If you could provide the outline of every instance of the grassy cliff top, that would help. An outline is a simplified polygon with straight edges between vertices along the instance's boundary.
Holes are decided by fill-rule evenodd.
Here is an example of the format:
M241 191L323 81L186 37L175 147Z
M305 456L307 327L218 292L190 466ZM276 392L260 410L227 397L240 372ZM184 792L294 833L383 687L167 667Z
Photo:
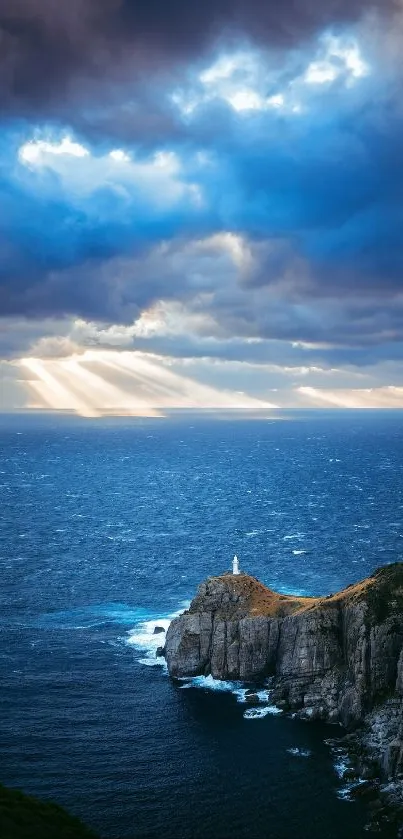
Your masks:
M224 619L231 619L248 616L282 617L296 613L325 607L351 605L362 602L366 604L368 618L379 622L392 615L403 615L403 563L399 562L380 568L367 578L349 586L332 595L320 597L302 597L277 593L250 575L242 573L237 576L229 573L208 578L201 586L190 607L190 612L213 611Z
M229 619L248 615L253 616L282 617L293 613L307 606L317 602L317 598L311 598L280 594L271 590L255 578L246 574L242 573L238 575L226 574L209 578L200 586L197 596L192 602L189 612L208 611L213 611L220 616Z
M367 608L368 617L379 622L394 614L403 616L403 562L397 562L378 569L369 577L352 585L325 599L326 603L336 603L341 601L346 604L365 603Z

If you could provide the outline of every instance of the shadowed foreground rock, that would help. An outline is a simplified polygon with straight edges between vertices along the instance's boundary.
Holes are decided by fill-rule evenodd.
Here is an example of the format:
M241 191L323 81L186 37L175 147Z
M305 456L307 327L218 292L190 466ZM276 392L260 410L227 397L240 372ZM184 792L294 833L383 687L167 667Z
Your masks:
M372 754L386 776L397 779L403 772L403 563L398 563L379 570L367 579L331 596L323 598L305 598L285 596L275 593L250 576L226 574L208 579L200 587L188 611L172 621L167 633L165 654L170 676L179 677L211 674L214 678L260 682L267 677L272 676L273 701L305 718L338 721L350 729L362 725L362 738L368 752Z
M5 788L0 784L0 833L1 839L97 839L96 835L77 819L69 814L60 806L28 796L17 790Z

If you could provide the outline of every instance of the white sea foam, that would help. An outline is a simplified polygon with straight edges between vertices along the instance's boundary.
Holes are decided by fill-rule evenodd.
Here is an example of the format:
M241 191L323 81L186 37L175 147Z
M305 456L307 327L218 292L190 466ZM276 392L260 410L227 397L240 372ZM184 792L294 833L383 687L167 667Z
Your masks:
M293 555L301 555L306 553L308 551L304 550L294 550L292 551Z
M240 704L258 703L244 711L243 716L247 719L260 718L270 714L275 715L283 713L277 707L269 704L272 691L267 688L254 689L239 681L219 680L210 675L206 676L186 677L182 679L180 689L189 689L193 688L232 694ZM167 630L172 620L183 612L190 605L187 601L180 610L170 615L159 618L155 617L138 622L128 634L126 641L142 654L138 662L145 666L160 666L167 673L167 666L164 658L155 656L159 646L164 646ZM165 631L155 633L156 627L160 627Z
M363 779L365 778L357 778L357 781L351 781L343 787L337 791L337 798L341 798L343 802L344 801L354 801L354 792L360 787L364 784L369 783Z
M338 790L337 791L337 797L342 800L349 801L354 801L354 792L361 786L367 784L366 780L359 778L355 780L347 783Z
M312 754L311 750L307 749L303 749L298 747L292 747L287 749L287 752L293 756L306 758L310 756Z
M162 657L156 657L158 656L151 657L151 652L149 658L139 658L138 661L142 665L150 667L158 666L163 668L164 672L168 672L165 659Z
M236 697L238 702L246 702L245 696L247 691L242 682L221 680L214 679L212 675L207 676L199 676L181 679L183 682L180 689L200 688L206 690L221 692L231 693Z
M272 692L271 690L265 689L261 689L263 690L259 690L256 692L260 702L268 702L271 696Z
M172 620L181 614L189 606L189 602L182 603L182 608L176 612L162 617L155 617L138 622L133 629L129 631L126 642L142 654L141 658L138 659L139 663L148 666L161 666L166 672L166 663L164 657L157 657L157 648L165 645L166 632ZM156 627L161 627L163 632L155 632Z
M334 762L334 769L339 779L343 779L348 771L351 769L351 765L346 755L339 755Z
M331 751L334 758L333 768L339 780L343 783L336 791L337 797L345 801L350 801L354 800L354 794L355 790L367 782L363 779L359 777L354 777L354 771L353 764L347 751L343 748L334 744L332 741L326 741L331 747Z
M267 715L278 715L282 714L282 711L274 705L265 705L267 706L250 708L244 711L243 717L246 719L255 719L264 717Z
M201 688L201 689L221 692L232 693L236 698L239 703L245 704L251 701L249 697L251 693L257 698L252 700L261 703L268 703L271 695L271 691L264 688L255 691L251 687L246 687L244 683L239 681L222 680L214 679L211 674L207 676L185 677L179 680L183 682L181 689Z

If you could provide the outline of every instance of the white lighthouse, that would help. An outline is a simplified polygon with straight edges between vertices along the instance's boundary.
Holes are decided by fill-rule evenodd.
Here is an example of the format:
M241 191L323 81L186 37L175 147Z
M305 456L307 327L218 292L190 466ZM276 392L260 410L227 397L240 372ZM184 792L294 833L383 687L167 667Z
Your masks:
M235 555L233 559L233 568L232 573L235 575L240 575L239 562L237 555Z

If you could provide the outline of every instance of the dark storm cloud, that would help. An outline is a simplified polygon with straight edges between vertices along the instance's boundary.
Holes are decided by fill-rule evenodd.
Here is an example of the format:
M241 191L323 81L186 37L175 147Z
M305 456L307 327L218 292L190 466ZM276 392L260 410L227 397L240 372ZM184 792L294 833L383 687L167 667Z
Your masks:
M190 208L186 198L165 211L139 203L136 189L132 196L121 195L108 185L80 198L67 196L56 175L9 172L5 166L0 194L2 258L0 269L0 310L3 315L37 318L71 315L104 322L129 323L158 299L183 301L192 312L209 318L208 329L218 338L274 338L285 341L324 342L350 346L371 346L399 342L403 334L401 223L400 198L403 192L398 142L400 127L395 121L387 135L357 147L354 136L346 132L344 140L345 158L334 160L325 147L323 133L300 135L298 156L291 154L292 139L282 145L272 142L266 157L256 138L248 149L240 139L229 155L217 146L217 164L198 176L205 196L201 205ZM196 241L221 230L232 230L245 236L249 257L246 269L238 268L220 240ZM313 138L318 142L316 155L312 150ZM352 350L340 350L345 359Z
M364 365L399 356L403 332L403 252L400 244L403 219L403 123L400 107L401 58L392 56L392 77L381 67L382 49L368 77L352 85L344 73L329 87L305 90L307 105L298 115L265 110L239 115L219 95L203 102L185 119L169 96L182 81L200 93L199 58L221 38L234 46L249 38L270 53L272 64L283 49L281 67L274 79L285 84L304 71L317 54L307 40L326 26L356 20L371 8L367 3L330 0L324 3L211 0L207 3L163 2L122 3L115 0L69 0L68 4L45 0L0 0L0 45L3 57L0 79L0 105L7 122L0 148L0 316L36 319L76 316L99 322L128 324L157 300L179 301L205 325L203 334L194 340L194 354L214 357L217 349L205 339L221 343L237 337L239 343L222 349L232 359L248 339L264 339L245 348L245 359L269 360L270 341L331 344L314 359ZM18 147L36 134L28 119L47 130L58 118L60 138L74 126L88 149L88 184L80 185L79 160L72 157L68 174L49 161L38 167L18 162ZM143 174L100 178L99 171L106 167L113 136L125 138L134 166L149 166L156 150L175 151L179 170L163 181L150 181L149 197L141 186ZM211 236L229 231L244 238L250 259L237 267L228 248ZM183 337L159 339L172 354L186 355ZM371 4L385 13L397 7L395 3ZM169 204L162 201L171 187L177 194ZM191 188L200 190L200 201L192 199Z
M216 138L216 154L220 155L221 169L213 172L211 187L213 205L219 211L223 226L232 230L245 231L256 240L268 238L286 240L284 244L263 251L260 271L254 272L248 282L262 286L282 275L294 254L300 255L310 266L311 277L317 280L324 295L328 284L331 294L335 281L348 295L354 284L361 284L364 292L381 284L385 292L401 286L403 271L401 236L403 217L403 118L390 100L387 114L383 112L386 104L383 94L370 86L365 93L378 98L373 102L357 103L353 110L345 110L344 103L336 98L305 119L273 121L268 134L267 118L255 123L253 137L233 136L231 148L221 146L222 138ZM304 293L318 293L317 282L305 285Z
M399 112L391 108L379 119L385 106L385 91L378 92L376 123L369 103L374 91L372 80L363 83L366 100L360 101L351 93L334 93L330 103L311 104L306 116L284 118L266 112L235 124L224 134L205 109L206 120L217 129L206 149L212 158L205 165L195 162L191 144L177 148L183 170L177 175L181 185L198 184L202 195L201 203L190 206L187 195L167 208L147 204L134 184L95 183L84 195L70 194L59 172L42 168L35 172L15 163L22 134L4 138L1 150L0 231L2 258L0 269L0 303L3 314L54 315L75 314L92 318L125 320L157 298L193 293L192 278L201 274L202 253L193 254L189 263L179 257L181 243L223 230L241 234L253 243L254 265L238 279L245 292L283 283L290 305L319 297L354 296L359 287L361 296L373 298L377 289L386 301L401 291L403 271L401 241L403 194L403 124ZM240 319L234 310L236 297L222 282L222 266L216 249L206 273L216 285L215 306L225 308L234 324ZM179 239L157 267L159 242ZM131 256L122 279L113 259L125 254ZM143 265L139 257L151 248L151 255ZM254 324L259 335L261 310ZM70 164L73 176L78 164L73 158ZM295 339L309 339L296 331Z
M158 194L149 202L141 181L142 173L128 191L120 183L96 182L82 192L69 191L58 173L49 169L34 171L14 162L18 151L18 141L6 138L3 144L0 166L0 314L4 316L59 317L74 315L95 319L129 322L147 305L163 293L167 283L172 285L172 294L180 293L187 281L174 266L162 272L160 260L156 268L152 250L162 241L173 239L184 230L191 236L209 229L210 223L204 213L200 216L184 184L177 187L186 191L180 201L161 205ZM155 186L151 180L150 192L165 192L170 186L169 177ZM73 157L71 167L77 168L77 162ZM173 190L177 184L172 177Z
M200 3L192 3L187 0L72 0L63 3L52 0L0 0L0 43L2 58L0 81L0 107L14 114L38 114L47 115L68 112L68 99L85 101L87 92L93 100L104 101L106 89L115 82L130 81L134 86L151 73L167 73L171 67L189 60L194 60L219 40L250 39L259 45L282 48L294 46L329 25L352 22L374 9L384 14L399 8L399 0L326 0L320 3L315 0L281 0L265 0L210 0Z
M10 318L0 320L0 359L13 358L13 357L28 354L31 348L44 335L57 337L60 343L63 332L68 332L71 327L70 323L48 319L44 321L19 318ZM49 341L53 339L49 336Z

